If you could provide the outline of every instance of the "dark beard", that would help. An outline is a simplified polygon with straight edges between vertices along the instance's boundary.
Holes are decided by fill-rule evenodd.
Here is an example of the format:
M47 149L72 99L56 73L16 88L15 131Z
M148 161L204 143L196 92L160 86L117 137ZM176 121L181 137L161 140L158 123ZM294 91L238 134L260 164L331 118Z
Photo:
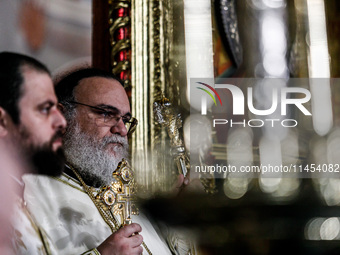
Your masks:
M62 136L61 131L57 131L56 134L52 137L50 141L40 146L31 144L28 145L30 134L26 128L22 127L20 131L21 137L22 142L23 140L23 147L24 149L23 154L27 156L28 163L29 161L33 169L33 173L50 176L56 177L61 175L64 170L65 160L66 162L64 152L62 148L59 148L55 153L52 149L52 145L55 140Z
M38 148L34 148L34 150L32 154L31 153L31 158L33 166L37 174L52 176L56 177L57 176L61 175L64 170L65 158L63 150L60 148L55 152L53 152L49 146L45 146Z

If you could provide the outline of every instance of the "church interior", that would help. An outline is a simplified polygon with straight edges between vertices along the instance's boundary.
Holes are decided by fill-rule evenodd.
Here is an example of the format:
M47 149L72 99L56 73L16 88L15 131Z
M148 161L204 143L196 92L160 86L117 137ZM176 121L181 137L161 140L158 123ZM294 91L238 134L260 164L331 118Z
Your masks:
M20 52L32 56L45 63L56 78L64 72L83 66L91 66L113 72L121 79L130 100L132 113L139 121L136 131L130 139L131 164L136 173L139 207L156 220L184 229L197 240L200 255L222 254L338 254L340 250L340 144L340 29L340 1L332 0L172 0L152 1L130 0L2 0L0 11L0 50ZM171 191L178 174L184 174L191 182L174 197Z

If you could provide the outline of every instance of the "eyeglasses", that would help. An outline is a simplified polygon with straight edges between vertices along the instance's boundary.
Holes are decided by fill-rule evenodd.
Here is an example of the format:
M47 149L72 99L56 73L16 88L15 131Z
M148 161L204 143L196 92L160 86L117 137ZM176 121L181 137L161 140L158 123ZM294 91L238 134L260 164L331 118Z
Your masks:
M138 124L138 120L136 118L129 116L122 116L113 112L114 111L108 111L102 108L89 105L74 101L68 101L68 103L82 105L96 110L95 113L98 116L95 116L95 122L97 126L108 126L113 127L117 126L120 119L122 119L123 122L128 132L127 135L131 134L135 131Z

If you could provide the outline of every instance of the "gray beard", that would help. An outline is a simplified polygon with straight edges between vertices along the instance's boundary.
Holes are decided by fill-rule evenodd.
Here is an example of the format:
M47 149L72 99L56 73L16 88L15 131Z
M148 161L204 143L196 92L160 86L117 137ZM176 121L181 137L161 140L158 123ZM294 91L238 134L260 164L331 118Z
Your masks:
M69 163L78 170L78 172L87 184L96 187L104 185L109 185L113 180L112 174L117 167L119 163L123 158L128 159L128 150L129 146L127 140L120 135L114 134L110 137L106 137L99 141L87 134L82 132L77 124L71 122L64 137L64 150L67 161ZM110 148L110 150L114 151L115 156L108 152L107 148L107 144L120 142L124 146L115 146Z

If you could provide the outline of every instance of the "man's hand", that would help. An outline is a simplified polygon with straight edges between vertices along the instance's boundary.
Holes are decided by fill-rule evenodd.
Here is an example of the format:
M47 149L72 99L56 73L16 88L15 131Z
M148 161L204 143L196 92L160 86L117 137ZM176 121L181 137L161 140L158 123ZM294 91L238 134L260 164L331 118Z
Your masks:
M123 227L116 232L111 235L101 244L97 248L101 255L139 255L143 253L143 248L141 245L144 238L138 233L142 231L141 225L134 223L131 224Z
M179 174L178 177L177 181L175 185L175 187L179 189L184 187L188 185L189 183L189 179L188 177L184 177L184 175L183 174Z
M176 181L172 186L170 193L170 195L176 196L177 195L189 184L189 178L184 176L183 174L179 174Z
M177 181L173 184L172 189L172 193L170 194L176 195L174 196L179 195L185 192L188 193L188 192L205 193L204 187L203 186L199 178L198 177L194 179L189 180L189 176L185 177L184 178L183 174L179 174L177 178Z

